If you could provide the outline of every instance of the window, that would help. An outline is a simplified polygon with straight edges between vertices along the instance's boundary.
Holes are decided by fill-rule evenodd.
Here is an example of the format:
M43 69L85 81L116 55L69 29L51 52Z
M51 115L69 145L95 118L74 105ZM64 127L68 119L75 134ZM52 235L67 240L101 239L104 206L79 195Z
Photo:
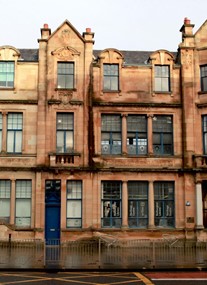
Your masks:
M80 181L67 181L67 227L80 228L82 225L82 182Z
M2 113L0 113L0 153L2 150L2 130L3 124L2 117Z
M103 182L102 183L102 227L111 227L120 228L122 223L121 218L121 182L117 181L105 181Z
M170 69L169 65L155 65L155 91L160 92L169 92L170 90Z
M147 120L146 116L142 115L129 115L127 118L127 146L128 154L135 154L133 155L146 154L147 152Z
M121 154L122 149L121 128L121 116L119 115L102 115L102 123L101 130L102 134L101 135L101 148L102 154Z
M103 65L104 71L104 76L103 89L107 91L118 91L119 89L119 65L117 64L105 64Z
M200 67L201 85L201 91L207 91L207 65L204 65Z
M172 116L154 116L153 119L153 153L159 155L168 155L173 154L173 131L172 120Z
M9 223L10 221L10 205L11 187L11 182L8 180L0 180L0 221L5 221L3 222Z
M14 62L0 61L0 87L3 88L10 88L14 87Z
M202 117L202 121L203 133L203 150L204 154L207 154L207 115L206 115Z
M148 184L147 182L131 181L132 182L128 182L128 221L129 227L133 227L146 228L148 225Z
M56 149L57 153L68 153L73 152L74 143L73 140L74 140L73 135L74 125L73 118L73 114L71 113L57 113L56 126L57 126L56 141Z
M74 63L72 62L59 62L58 65L58 88L67 89L73 89L74 87Z
M174 227L174 182L154 182L154 199L155 219L155 226L164 227Z
M15 222L16 226L25 227L29 227L31 224L31 207L32 189L32 185L31 180L17 180L16 183L16 209L15 207L16 213Z
M21 153L22 151L22 133L23 121L23 117L22 113L9 113L7 119L7 152L10 153Z

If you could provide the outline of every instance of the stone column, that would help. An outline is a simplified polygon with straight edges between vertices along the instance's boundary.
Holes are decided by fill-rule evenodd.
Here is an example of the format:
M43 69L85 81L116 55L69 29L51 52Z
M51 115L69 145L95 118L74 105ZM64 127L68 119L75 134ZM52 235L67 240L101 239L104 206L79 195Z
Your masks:
M126 114L122 114L122 152L123 154L127 154L127 116Z
M198 229L200 229L204 228L203 225L203 212L202 195L202 185L200 182L196 184L196 228Z
M15 190L15 180L12 180L11 183L11 189L10 204L10 224L13 224L11 225L15 224L15 203L16 199Z
M155 227L154 224L154 196L153 181L149 181L149 185L148 198L148 216L149 214L148 228L151 229Z
M146 116L148 117L148 123L147 127L148 131L148 152L149 154L153 154L153 138L152 131L153 133L152 123L153 115L149 114L151 115Z
M122 228L128 228L128 196L127 181L123 181L122 190Z
M61 229L67 228L66 227L66 213L67 209L66 211L67 196L66 191L67 193L66 185L67 181L66 180L62 180L61 183L61 202L62 200L61 207L61 218L60 216L61 222L60 220L61 225Z
M2 113L2 152L6 152L7 148L6 144L7 138L7 115L8 113L4 111Z
M45 205L44 196L44 189L42 189L42 185L41 181L42 177L41 172L37 172L36 175L36 179L35 200L35 228L39 229L43 229L44 225L44 219L45 221L44 214L45 214L44 209Z

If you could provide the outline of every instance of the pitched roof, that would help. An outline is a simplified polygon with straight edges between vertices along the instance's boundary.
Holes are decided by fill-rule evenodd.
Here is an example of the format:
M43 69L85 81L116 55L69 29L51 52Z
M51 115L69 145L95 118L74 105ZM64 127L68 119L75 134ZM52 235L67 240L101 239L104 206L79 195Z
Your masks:
M123 55L124 59L124 63L127 65L142 65L147 64L147 60L148 60L150 56L154 51L128 51L124 50L126 51L120 51ZM26 62L38 62L38 49L19 49L21 56L21 60L25 61ZM101 50L94 50L93 53L96 59L101 52ZM176 52L172 52L172 53L176 59Z
M38 51L40 50L36 49L18 49L21 55L21 60L28 62L38 62Z

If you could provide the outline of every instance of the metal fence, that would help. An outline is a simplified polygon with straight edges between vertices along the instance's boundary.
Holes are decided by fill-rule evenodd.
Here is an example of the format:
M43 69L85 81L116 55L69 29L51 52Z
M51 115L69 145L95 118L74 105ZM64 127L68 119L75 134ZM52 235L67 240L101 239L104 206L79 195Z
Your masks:
M0 241L0 268L34 268L79 269L151 269L155 268L159 269L164 268L207 268L207 242L189 241L181 240L171 241L163 239L157 240L113 240L107 241L101 238L78 241L67 241L51 240L46 243L40 240L26 240L4 241Z

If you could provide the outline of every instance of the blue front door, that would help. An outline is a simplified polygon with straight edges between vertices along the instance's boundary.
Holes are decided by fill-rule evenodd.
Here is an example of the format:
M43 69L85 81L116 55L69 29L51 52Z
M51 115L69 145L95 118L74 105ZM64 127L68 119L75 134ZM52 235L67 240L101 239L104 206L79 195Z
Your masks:
M53 240L59 240L60 238L60 209L61 201L60 197L61 189L61 185L60 180L46 180L45 185L45 237L46 241Z

